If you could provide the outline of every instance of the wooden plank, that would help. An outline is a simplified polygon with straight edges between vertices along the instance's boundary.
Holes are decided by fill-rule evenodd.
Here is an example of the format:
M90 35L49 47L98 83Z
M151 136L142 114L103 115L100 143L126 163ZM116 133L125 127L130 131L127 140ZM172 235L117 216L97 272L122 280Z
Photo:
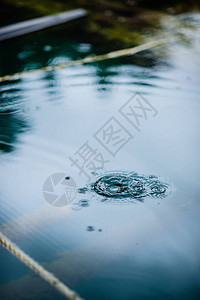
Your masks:
M76 19L86 16L87 12L83 9L74 9L76 10L68 11L48 16L38 18L10 25L0 28L0 41L12 38L30 33L44 29L58 25L63 24Z

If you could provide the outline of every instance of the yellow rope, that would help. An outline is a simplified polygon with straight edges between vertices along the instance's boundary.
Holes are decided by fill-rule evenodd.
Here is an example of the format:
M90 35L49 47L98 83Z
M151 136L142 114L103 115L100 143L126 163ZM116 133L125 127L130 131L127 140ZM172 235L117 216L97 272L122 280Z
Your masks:
M83 300L82 298L77 295L74 291L69 288L57 278L52 274L46 270L39 264L32 259L31 257L26 254L20 249L15 245L6 237L0 232L0 244L18 259L40 276L43 279L65 296L65 298L72 300Z
M69 61L64 63L42 67L38 69L29 70L17 73L11 75L7 75L0 77L0 82L16 79L18 79L24 75L37 72L40 71L49 71L61 69L70 66L80 65L94 62L106 60L114 58L117 58L128 55L131 55L147 50L163 44L167 42L168 40L167 38L163 38L161 39L155 40L145 43L141 45L126 49L119 50L111 52L106 54L95 56L91 56L81 59L73 61Z

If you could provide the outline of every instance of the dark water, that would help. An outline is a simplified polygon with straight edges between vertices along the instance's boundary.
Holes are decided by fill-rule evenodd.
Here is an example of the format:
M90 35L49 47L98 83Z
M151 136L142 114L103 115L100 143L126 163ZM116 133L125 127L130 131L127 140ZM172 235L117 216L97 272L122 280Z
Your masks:
M1 169L0 178L0 229L24 250L86 299L198 299L200 295L199 188L199 112L200 38L199 31L200 19L198 14L190 14L182 17L189 26L178 28L188 38L183 41L173 41L154 52L143 52L137 56L78 66L50 72L40 72L24 76L19 80L1 83L0 128ZM59 33L55 30L36 34L7 42L1 49L1 75L57 63L105 52L103 45L99 46L93 40L84 42L84 36L69 38L64 29ZM0 289L2 299L63 299L56 292L9 254L1 248L0 253L1 268ZM67 182L72 177L79 191L74 198L67 188L70 205L62 207L51 206L44 198L42 193L45 180L55 173L64 174ZM63 186L52 181L53 190L48 192L51 198L54 194L62 196ZM137 115L133 120L126 112L133 100ZM163 19L163 28L169 31L174 21Z

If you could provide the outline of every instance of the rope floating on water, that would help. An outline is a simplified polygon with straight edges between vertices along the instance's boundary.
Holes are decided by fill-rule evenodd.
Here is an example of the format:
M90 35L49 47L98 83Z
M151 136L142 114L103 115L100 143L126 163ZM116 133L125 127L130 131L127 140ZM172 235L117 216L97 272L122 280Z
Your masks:
M64 297L70 300L83 300L82 298L77 295L74 291L69 288L51 273L44 269L40 264L35 261L29 256L23 252L20 248L15 245L6 237L0 232L0 244L7 250L12 254L19 260L41 277L41 278L47 282L58 291L62 294L64 295Z
M166 43L170 39L166 38L161 38L163 39L153 40L151 41L134 47L110 52L106 54L94 56L89 56L85 58L77 60L67 62L59 64L42 67L38 69L29 70L17 73L11 75L7 75L0 77L0 82L1 82L18 79L23 76L41 71L51 71L55 70L62 69L69 66L73 66L91 63L110 59L122 57L122 56L133 55L140 52L159 46Z

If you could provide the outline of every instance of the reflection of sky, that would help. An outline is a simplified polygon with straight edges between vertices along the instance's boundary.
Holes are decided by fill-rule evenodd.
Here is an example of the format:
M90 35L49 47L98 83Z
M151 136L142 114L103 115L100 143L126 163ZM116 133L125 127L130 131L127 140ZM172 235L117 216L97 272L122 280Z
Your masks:
M15 151L8 153L1 153L0 196L2 200L0 205L2 213L0 218L1 224L16 217L26 215L19 223L9 223L7 229L18 231L17 243L37 260L46 262L48 268L68 281L72 278L78 289L87 294L80 274L84 273L83 278L89 278L98 291L102 285L107 289L106 282L117 286L124 278L131 279L130 298L134 287L136 297L142 291L144 282L153 296L157 293L180 295L184 290L186 299L188 291L197 286L199 259L199 238L198 223L199 203L198 199L199 187L198 149L199 143L198 129L199 125L199 62L194 51L174 44L171 50L170 66L150 69L129 64L111 65L101 69L96 65L86 65L48 73L40 73L29 75L17 83L10 84L10 89L16 89L8 95L7 107L13 112L6 123L10 131L5 134L12 135L12 129L16 131L17 140L13 139L11 143L15 147ZM68 159L87 140L110 160L105 170L128 170L143 173L160 175L168 179L177 191L171 197L159 200L146 200L142 203L130 205L102 204L89 195L79 194L77 200L86 198L90 199L90 206L77 211L69 209L65 211L50 210L42 197L41 191L44 180L51 174L57 172L65 172L73 177L79 187L85 185L85 178L78 175L78 170L71 167ZM115 116L136 138L126 146L113 159L92 136L111 116ZM136 92L141 92L144 96L159 111L157 116L143 123L141 133L136 132L119 114L118 109ZM41 291L47 290L23 269L19 276L28 275L15 283L29 282L30 289L30 279L41 285ZM20 119L27 123L29 130L18 134L16 122L20 126ZM84 229L89 225L95 226L95 232L89 232ZM10 286L5 281L0 290L8 291ZM1 258L9 263L10 258L4 254ZM41 208L45 210L42 217L40 213ZM46 257L40 254L46 250ZM103 289L99 292L102 298ZM121 286L126 287L125 281ZM103 232L98 232L99 227Z

